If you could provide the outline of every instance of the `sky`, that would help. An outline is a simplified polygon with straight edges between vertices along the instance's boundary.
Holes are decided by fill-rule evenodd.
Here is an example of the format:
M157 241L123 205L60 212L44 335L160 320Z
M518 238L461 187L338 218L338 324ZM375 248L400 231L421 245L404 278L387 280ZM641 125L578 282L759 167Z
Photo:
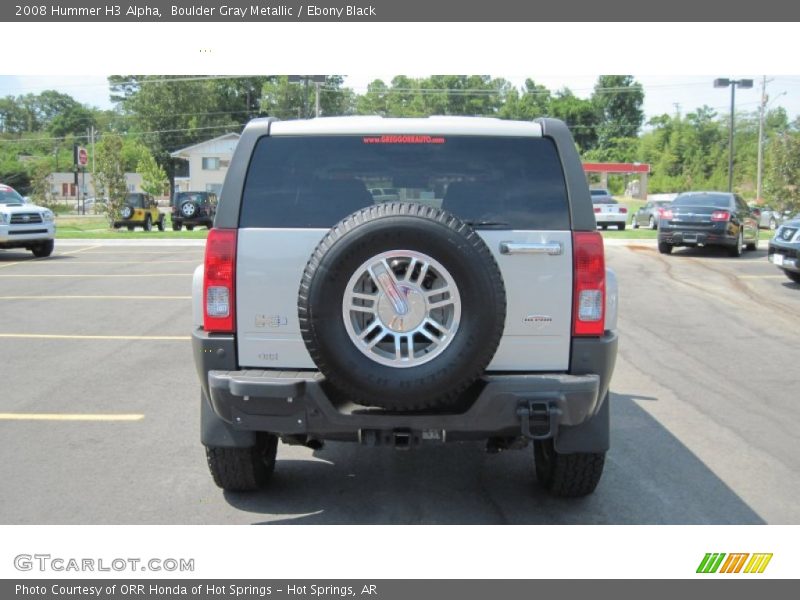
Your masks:
M728 90L714 88L712 82L715 77L753 78L756 86L752 89L737 89L736 100L737 111L757 111L760 98L761 75L728 73L716 73L708 76L690 75L635 75L636 80L643 84L645 92L644 110L646 119L666 113L673 114L679 109L683 115L705 104L720 112L727 113L731 96ZM82 103L106 109L111 107L106 77L98 75L76 76L0 76L0 97L40 92L46 89L53 89L70 95ZM528 76L553 91L567 86L579 97L589 97L598 75L547 75L492 73L492 77L505 77L520 88ZM770 109L782 105L792 119L800 115L800 75L769 75L767 89ZM348 75L344 84L360 93L364 92L368 83L378 78L390 81L393 74ZM424 73L409 73L409 76L424 76Z

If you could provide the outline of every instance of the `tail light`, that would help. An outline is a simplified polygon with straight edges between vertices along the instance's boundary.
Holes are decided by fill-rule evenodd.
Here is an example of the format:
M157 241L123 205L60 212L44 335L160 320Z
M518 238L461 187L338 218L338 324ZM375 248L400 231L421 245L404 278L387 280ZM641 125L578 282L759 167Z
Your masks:
M661 209L660 214L660 218L668 220L672 220L673 218L673 214L672 210L668 209Z
M601 212L601 208L599 207L594 207L594 213L599 213Z
M600 336L604 333L605 325L604 321L605 303L605 281L606 277L604 255L603 237L597 232L573 232L574 287L573 294L573 336Z
M731 214L727 211L714 211L711 215L711 221L721 222L726 222L730 220Z
M204 268L203 298L204 302L204 330L208 332L233 333L235 325L235 298L234 294L237 235L236 229L211 229L208 236L205 255Z
M628 210L626 207L619 207L619 213L623 214L627 214Z

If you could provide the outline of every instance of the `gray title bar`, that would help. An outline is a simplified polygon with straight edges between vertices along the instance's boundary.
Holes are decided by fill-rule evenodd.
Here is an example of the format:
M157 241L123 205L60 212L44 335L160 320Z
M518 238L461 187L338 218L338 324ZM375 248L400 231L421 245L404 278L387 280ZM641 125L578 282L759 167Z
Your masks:
M464 600L482 600L494 598L532 598L537 597L570 598L604 597L611 594L627 598L646 597L650 600L672 600L676 597L708 596L736 600L755 597L789 597L795 581L763 579L757 581L744 577L733 579L716 578L712 576L701 580L519 580L294 580L113 580L107 579L85 580L68 579L0 580L0 597L6 599L51 600L127 600L131 599L232 600L294 599L337 600L344 598L356 598L360 600L443 600L449 598Z
M572 21L609 22L674 21L781 22L800 20L800 4L778 0L761 0L756 3L735 3L718 0L671 0L667 2L648 2L641 0L574 0L570 2L558 2L507 0L348 0L316 0L315 4L291 1L231 0L227 2L196 0L148 0L142 3L116 3L112 0L11 0L0 4L0 21L11 22L268 22L302 21L307 22L537 22ZM634 40L640 36L633 28L629 33ZM658 43L670 43L667 38Z

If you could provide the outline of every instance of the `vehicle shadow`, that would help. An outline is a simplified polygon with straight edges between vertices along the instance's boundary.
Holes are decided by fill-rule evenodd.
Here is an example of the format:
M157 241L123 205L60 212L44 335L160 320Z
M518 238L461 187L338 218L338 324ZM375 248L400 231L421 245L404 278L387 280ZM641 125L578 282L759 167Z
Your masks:
M79 258L71 255L66 255L54 254L48 257L43 257L37 258L29 251L21 251L8 250L0 252L0 264L7 262L22 262L41 261L45 260L49 261L56 260L73 260Z
M268 488L256 494L225 493L226 502L239 510L272 517L263 524L691 524L764 524L763 520L679 440L638 405L639 401L659 401L655 398L612 394L612 447L608 455L604 475L594 495L579 499L553 498L536 484L531 448L488 456L480 443L424 446L405 453L388 448L365 448L354 444L332 443L300 460L282 460L280 447L278 467Z
M688 257L721 259L727 259L732 261L747 260L767 260L767 249L766 244L762 238L758 249L753 251L745 250L741 257L731 257L726 248L718 246L692 247L678 247L673 249L672 255L676 257L684 256Z

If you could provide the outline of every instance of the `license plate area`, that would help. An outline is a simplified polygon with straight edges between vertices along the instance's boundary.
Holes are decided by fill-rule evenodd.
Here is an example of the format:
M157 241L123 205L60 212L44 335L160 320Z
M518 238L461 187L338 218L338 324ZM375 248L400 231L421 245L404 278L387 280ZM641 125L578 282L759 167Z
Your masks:
M774 253L771 257L771 261L774 265L778 266L782 266L784 262L784 257L783 255L778 253Z
M684 234L683 237L683 241L686 243L697 243L698 239L698 238L697 234Z

